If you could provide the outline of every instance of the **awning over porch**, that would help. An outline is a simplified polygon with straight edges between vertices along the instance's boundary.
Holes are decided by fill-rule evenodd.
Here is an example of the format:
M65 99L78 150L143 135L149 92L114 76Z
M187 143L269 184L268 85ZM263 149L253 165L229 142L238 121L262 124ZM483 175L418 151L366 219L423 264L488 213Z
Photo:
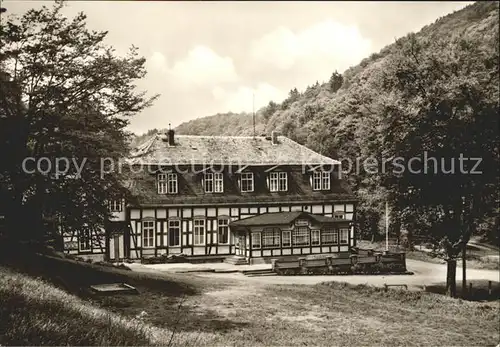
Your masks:
M331 217L327 217L322 215L313 214L305 212L298 211L296 212L284 212L266 213L252 217L242 219L230 222L229 226L235 229L239 227L244 227L242 228L257 226L271 226L289 224L293 223L296 219L309 219L322 224L339 222L339 220Z

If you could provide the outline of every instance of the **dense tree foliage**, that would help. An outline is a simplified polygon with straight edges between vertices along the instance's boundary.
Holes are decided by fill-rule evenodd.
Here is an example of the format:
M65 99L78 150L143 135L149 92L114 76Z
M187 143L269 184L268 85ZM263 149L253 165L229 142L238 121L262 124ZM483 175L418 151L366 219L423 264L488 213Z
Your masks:
M384 177L393 205L398 207L403 222L414 224L418 221L418 229L443 249L448 259L456 258L464 249L472 234L488 216L493 217L496 211L499 158L499 65L498 32L477 43L462 35L450 40L419 40L413 35L398 43L398 52L391 57L380 86L385 93L381 100L384 117L382 121L384 138L383 144L387 155L413 161L412 166L399 171L393 165ZM450 282L450 289L454 292L454 284Z
M42 240L49 231L47 221L56 218L68 229L77 229L84 225L93 228L100 227L108 216L107 200L127 194L120 177L115 172L103 175L101 158L115 163L126 154L127 134L124 130L129 117L149 106L153 99L135 90L135 81L145 76L144 59L138 56L136 48L132 47L126 56L119 56L104 43L107 32L94 32L86 29L86 16L82 13L70 20L61 14L62 2L53 7L29 10L22 17L10 16L0 22L0 70L2 79L0 105L0 150L3 159L0 164L1 206L7 218L9 238L19 240ZM60 164L60 173L55 172L56 162ZM34 161L41 163L38 171Z

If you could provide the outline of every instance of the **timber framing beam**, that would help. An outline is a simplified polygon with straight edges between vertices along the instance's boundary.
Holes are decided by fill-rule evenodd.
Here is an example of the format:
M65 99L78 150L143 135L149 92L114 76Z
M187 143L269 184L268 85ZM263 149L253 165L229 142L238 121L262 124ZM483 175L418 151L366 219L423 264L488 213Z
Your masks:
M237 170L236 171L235 173L238 174L242 173L246 168L248 168L249 165L245 165L241 167Z
M282 165L276 165L264 171L267 172L265 173L270 172L276 169Z

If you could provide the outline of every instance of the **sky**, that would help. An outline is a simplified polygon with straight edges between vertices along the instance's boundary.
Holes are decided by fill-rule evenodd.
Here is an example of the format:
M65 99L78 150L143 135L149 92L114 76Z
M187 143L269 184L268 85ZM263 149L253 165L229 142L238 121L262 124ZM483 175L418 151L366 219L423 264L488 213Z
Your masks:
M260 1L219 2L107 1L69 1L62 12L70 18L82 11L87 15L87 26L93 30L105 30L109 32L106 41L120 53L125 53L131 45L137 46L141 55L146 58L147 76L138 83L138 88L160 96L152 106L131 119L129 130L139 134L153 128L166 129L169 123L174 127L185 121L224 112L251 112L265 106L271 101L280 102L287 97L289 90L296 87L300 92L313 83L327 81L334 71L342 72L407 33L415 32L442 16L464 7L472 2L344 2L310 1L282 2ZM3 0L2 6L8 8L8 13L21 14L32 7L51 6L51 1Z

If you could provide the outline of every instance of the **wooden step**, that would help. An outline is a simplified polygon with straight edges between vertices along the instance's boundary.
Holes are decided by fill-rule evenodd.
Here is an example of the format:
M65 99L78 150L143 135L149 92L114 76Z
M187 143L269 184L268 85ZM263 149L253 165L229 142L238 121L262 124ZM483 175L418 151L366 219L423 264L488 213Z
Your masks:
M241 271L243 274L248 275L259 274L263 274L274 273L272 269L260 269L258 270L245 270Z
M258 273L246 274L247 277L252 277L269 276L276 276L277 274L273 272L268 272L270 273Z
M236 265L246 265L248 264L247 260L243 257L235 256L231 257L228 257L224 259L224 262L229 264Z

